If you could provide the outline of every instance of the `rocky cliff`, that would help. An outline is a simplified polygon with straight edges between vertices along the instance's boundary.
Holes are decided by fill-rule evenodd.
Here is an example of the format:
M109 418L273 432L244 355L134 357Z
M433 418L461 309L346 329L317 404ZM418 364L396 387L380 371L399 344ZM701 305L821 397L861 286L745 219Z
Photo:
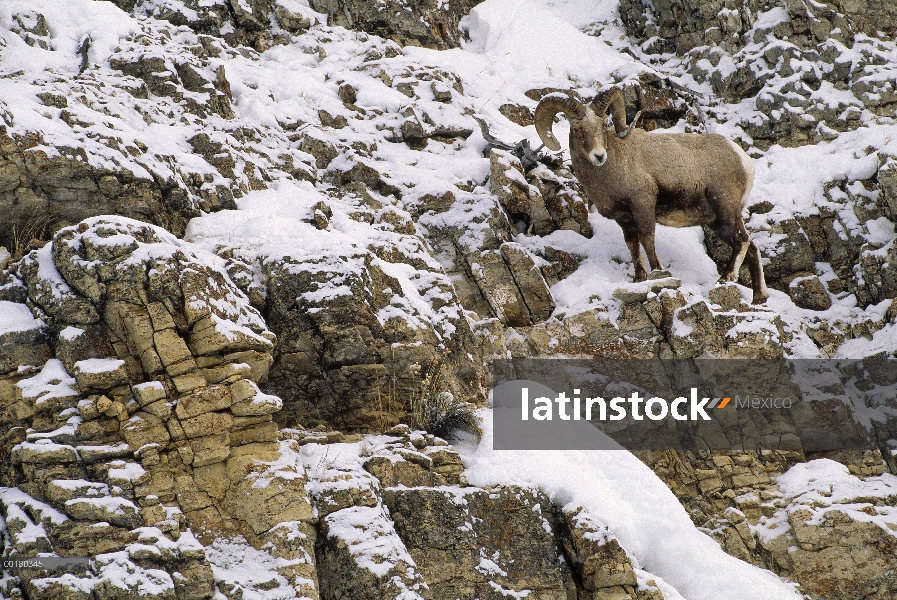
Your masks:
M897 480L888 441L897 427L892 404L868 408L881 450L816 454L801 451L644 452L637 455L676 496L658 496L690 532L710 535L706 568L725 565L732 581L718 581L665 545L649 551L634 491L625 508L596 501L617 492L613 461L578 464L590 492L540 475L496 476L488 429L481 445L463 435L455 446L421 427L421 405L441 399L460 412L478 409L487 426L491 360L502 358L893 358L897 344L895 67L897 14L888 2L722 2L516 3L256 0L5 2L0 10L0 343L0 554L93 558L91 565L55 571L21 569L0 578L0 598L389 598L690 599L732 594L740 581L756 581L756 598L789 597L792 581L807 598L882 599L894 597ZM747 226L760 248L773 296L766 306L749 306L746 267L735 285L715 284L729 250L709 231L660 229L658 248L673 276L634 285L620 228L590 211L564 155L537 153L531 113L541 96L558 91L587 100L605 83L623 86L630 118L641 110L643 128L720 132L739 142L755 160L756 184L747 207ZM891 385L893 375L872 372L868 385Z

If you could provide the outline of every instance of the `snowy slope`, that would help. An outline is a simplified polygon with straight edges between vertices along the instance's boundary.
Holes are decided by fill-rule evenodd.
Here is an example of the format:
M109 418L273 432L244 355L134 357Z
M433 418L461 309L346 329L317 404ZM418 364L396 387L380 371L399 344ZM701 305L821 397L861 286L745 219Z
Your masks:
M656 475L633 455L624 451L491 451L491 411L483 411L485 437L478 447L459 446L467 467L466 474L474 485L509 484L535 486L545 491L555 504L570 508L583 507L587 515L607 525L637 566L660 578L666 585L660 585L667 598L670 587L687 600L713 600L723 597L735 600L783 600L800 598L793 585L782 581L774 575L726 554L717 543L696 528L676 497Z

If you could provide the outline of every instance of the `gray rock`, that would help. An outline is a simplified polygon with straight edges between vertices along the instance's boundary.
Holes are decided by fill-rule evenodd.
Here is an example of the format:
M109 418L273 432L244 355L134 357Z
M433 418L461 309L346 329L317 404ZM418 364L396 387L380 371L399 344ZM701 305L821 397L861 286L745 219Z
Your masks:
M574 589L572 578L565 564L558 559L559 551L549 525L551 505L541 492L513 487L502 487L488 491L475 488L463 488L455 490L415 489L388 489L383 493L398 533L427 582L434 600L498 598L493 584L510 591L532 590L536 597L555 600L566 600L568 591ZM482 555L487 556L499 568L486 570L480 568ZM465 502L456 502L456 495L462 497ZM506 535L513 530L515 535Z
M627 284L623 287L617 288L613 293L613 297L618 299L625 303L641 302L646 300L651 293L655 294L664 289L678 289L681 285L681 280L673 277L664 277L659 279L651 279L644 281Z
M330 514L322 521L318 549L319 558L318 573L322 600L336 600L342 598L356 598L364 600L391 600L404 594L409 595L416 592L426 598L430 597L424 581L383 506L369 507L350 507ZM374 568L366 568L362 564L379 565Z
M555 307L554 301L547 283L535 263L532 256L519 244L512 242L505 242L500 248L501 254L505 261L529 311L533 322L543 321L549 318Z
M857 276L857 296L861 306L867 306L881 301L885 299L897 297L897 270L893 269L897 262L897 243L892 241L887 247L879 249L871 248L866 249L861 253L858 264L855 269Z
M798 307L819 311L828 310L833 303L824 286L815 275L802 277L797 277L792 280L788 287L788 291L789 295Z
M739 289L737 285L733 283L724 283L711 289L709 293L709 299L711 303L719 306L723 311L736 310L739 306L741 301L741 297Z
M581 577L584 588L590 592L618 586L635 586L637 578L630 559L614 537L609 532L607 527L588 517L580 510L567 510L563 511L563 521L568 532L568 536L564 538L566 553L572 558L574 567Z
M435 0L413 0L405 5L385 7L374 0L345 0L341 2L331 2L327 0L311 0L311 6L319 12L329 15L329 23L359 30L393 40L401 45L422 46L438 49L458 47L462 37L458 26L460 19L470 11L480 0L461 0L444 5Z
M46 325L43 321L34 318L26 305L3 301L0 305L0 310L4 311L4 317L8 320L4 329L0 330L0 374L16 371L21 366L29 365L36 366L43 365L48 359L52 357ZM14 322L12 318L14 313L22 317ZM11 402L12 398L4 400Z
M509 326L516 327L530 325L531 316L519 289L500 251L496 250L487 250L480 253L469 256L467 260L472 274L481 292L488 302L493 313L501 322Z

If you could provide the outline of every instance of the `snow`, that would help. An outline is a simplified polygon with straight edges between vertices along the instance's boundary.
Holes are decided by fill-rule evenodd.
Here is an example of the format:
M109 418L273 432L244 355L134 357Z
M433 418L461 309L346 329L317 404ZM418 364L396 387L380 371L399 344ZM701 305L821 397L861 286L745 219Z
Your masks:
M465 463L465 474L473 486L518 485L540 488L555 504L572 509L582 507L588 516L606 524L637 567L656 575L688 600L798 600L802 597L789 585L771 573L741 561L725 553L716 542L695 527L685 510L667 486L643 463L630 453L623 451L492 451L492 417L490 408L479 412L483 422L483 440L476 446L469 442L456 445Z
M6 506L6 521L16 523L16 540L22 543L33 543L47 539L47 534L45 528L40 524L36 524L31 520L26 511L22 509L19 505L12 504Z
M276 410L280 410L283 405L283 401L277 396L258 391L251 399L250 404L258 406L272 407Z
M57 479L50 482L56 486L71 491L81 490L87 497L103 497L109 495L109 489L108 485L84 480L69 480Z
M76 433L77 427L84 419L77 414L76 414L68 418L66 424L54 430L47 432L34 432L29 430L26 439L28 441L32 441L42 439L54 439L58 436L74 436Z
M115 268L122 269L149 264L157 265L172 262L180 266L182 278L196 273L208 279L209 293L200 297L192 295L184 299L191 317L208 319L217 332L229 340L233 340L240 336L264 347L272 346L270 340L266 338L267 328L262 317L250 304L248 299L227 274L223 258L180 240L165 229L122 216L99 216L86 219L81 224L88 226L83 230L75 230L75 235L65 242L75 248L82 247L105 246L120 249L119 254L130 253L127 259L116 264ZM109 368L112 363L88 362L89 368ZM104 238L102 232L112 226L119 232ZM151 242L138 242L138 236ZM53 258L47 258L51 265ZM149 236L139 232L149 232Z
M514 0L491 0L474 7L469 16L463 19L461 26L467 29L471 41L463 47L465 51L482 55L482 62L488 74L516 86L524 84L534 87L547 87L565 79L586 88L594 87L596 83L610 80L612 74L624 76L644 69L634 59L618 53L595 38L583 35L578 29L538 2L521 3ZM538 30L534 32L533 25L537 22Z
M354 506L343 509L325 517L328 534L345 542L351 555L359 567L366 569L378 577L384 577L403 562L405 566L416 566L397 532L387 510L381 505L376 507Z
M125 360L106 358L93 358L79 361L74 364L74 370L83 374L98 374L116 371L124 366Z
M25 441L15 445L12 450L15 451L26 450L35 453L47 453L70 450L75 450L72 446L64 444L58 444L49 439L43 438L39 438L34 441Z
M145 389L153 389L164 390L164 384L159 381L150 381L135 385L134 388L142 390Z
M751 529L762 541L767 542L787 533L791 530L789 513L799 510L809 511L810 517L805 521L811 525L819 525L831 511L841 512L855 522L875 524L889 535L897 536L897 509L892 505L897 497L897 477L887 473L879 476L861 479L849 473L846 466L828 459L818 459L795 465L775 479L782 495L765 504L776 509L771 515L763 515Z
M815 214L818 210L817 205L824 202L823 186L826 182L853 179L870 179L878 170L879 162L878 153L865 154L865 147L871 147L886 150L892 154L897 153L897 141L890 139L894 134L893 128L886 127L864 128L840 134L836 140L792 148L786 148L776 145L770 148L762 158L754 160L755 172L755 183L751 198L752 204L765 199L776 207L775 212L764 215L754 215L754 219L797 214L802 215Z
M76 53L85 35L91 36L89 58L92 63L106 62L122 38L138 30L135 20L113 4L104 2L74 1L59 3L52 0L5 0L0 7L0 22L5 29L12 27L12 14L33 11L50 17L47 23L56 53L50 54L26 45L23 40L13 36L7 36L15 62L11 63L22 68L33 69L41 63L60 69L76 73L80 66L80 56Z
M0 502L5 506L7 510L11 510L11 506L16 506L36 516L38 520L43 523L55 525L60 525L68 521L68 517L59 511L48 505L33 498L18 488L6 487L0 487ZM7 512L7 521L12 519ZM27 521L30 522L30 516Z
M71 326L68 326L61 331L60 330L59 337L62 339L68 341L72 341L76 339L85 333L85 330Z
M286 261L287 265L300 262L304 271L327 267L346 276L362 277L363 263L362 257L370 253L369 248L397 246L402 253L420 260L432 271L371 257L372 262L386 273L399 281L401 289L395 290L391 306L380 313L382 323L394 316L404 317L412 327L442 329L448 336L453 332L446 322L446 317L457 319L460 315L451 303L435 311L432 304L440 286L448 287L450 281L443 273L433 272L440 269L417 238L371 227L349 217L347 213L354 208L350 203L325 196L308 182L279 181L272 184L271 189L251 194L238 202L239 211L223 211L190 221L185 238L209 247L221 243L241 246L265 262ZM318 289L301 295L301 301L308 304L310 313L334 298L351 294L352 290L342 277L317 283ZM307 221L315 204L323 201L334 210L331 225L326 231L319 231ZM391 200L381 197L385 204Z
M31 583L37 588L42 590L54 586L58 586L70 589L80 593L87 597L91 597L92 591L96 584L96 578L90 577L78 577L70 573L65 573L57 577L48 577L32 579Z
M122 590L118 593L136 597L144 595L155 595L159 596L172 595L174 591L174 583L170 575L165 571L159 569L143 568L130 561L127 551L121 551L112 553L98 554L95 558L97 568L100 573L99 583L104 583L113 589Z
M204 550L211 566L216 583L235 588L244 600L307 600L306 596L298 596L297 591L286 577L280 573L279 569L287 568L287 573L290 566L307 563L305 558L287 559L274 557L263 549L255 549L241 535L231 538L220 537ZM294 581L296 588L313 587L313 582L295 576ZM219 593L215 598L222 597Z
M529 597L530 593L530 590L516 591L507 589L492 581L488 581L488 583L493 590L499 593L504 597L508 598L512 598L516 600L521 600Z
M870 477L862 480L851 474L846 466L829 459L819 459L795 465L785 473L776 478L779 488L783 495L806 505L822 504L834 504L857 498L897 498L897 477L887 473L876 477Z
M30 310L26 305L2 300L0 300L0 335L11 333L26 332L41 328L45 325L43 321L34 317Z
M16 386L20 390L23 398L33 400L34 404L38 405L54 398L76 397L79 393L75 387L76 381L66 371L62 362L57 359L49 359L39 374L33 377L19 381Z
M752 29L756 31L768 29L772 29L777 24L790 21L787 10L783 7L775 7L770 10L763 12L759 12L756 16L754 24Z
M299 458L308 475L308 481L305 488L318 505L330 494L345 490L357 489L362 490L380 488L377 479L363 468L363 464L366 459L361 455L377 453L377 436L363 443L333 445L312 443L304 444L299 451Z
M75 294L72 289L59 272L55 265L52 255L52 244L46 244L35 252L34 259L38 264L38 277L44 286L49 286L50 293L57 299L62 299L66 297L70 297ZM27 255L24 260L27 261L32 261L31 255Z
M867 238L870 243L876 245L884 245L891 242L895 239L895 224L885 217L880 217L877 219L873 219L865 222L865 226L869 233Z
M146 475L144 468L139 463L120 461L110 462L111 467L108 471L108 477L111 479L117 479L134 481L139 479Z
M303 479L306 475L298 456L294 448L294 443L290 440L285 440L280 442L278 458L272 461L258 461L258 464L265 465L264 470L251 473L248 477L253 480L252 487L260 489L267 487L276 479L289 481L299 479Z
M102 509L104 513L108 514L119 515L135 514L137 510L136 506L129 500L125 498L108 496L104 497L97 497L77 498L66 501L64 506L81 505L87 504ZM131 509L130 511L125 509Z

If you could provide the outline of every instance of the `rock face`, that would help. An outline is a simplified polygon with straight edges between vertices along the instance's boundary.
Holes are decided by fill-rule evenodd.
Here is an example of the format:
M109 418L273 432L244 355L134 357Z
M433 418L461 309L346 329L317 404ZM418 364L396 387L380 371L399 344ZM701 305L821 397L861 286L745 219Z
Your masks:
M512 594L560 600L572 597L617 598L621 600L663 598L655 587L637 584L632 563L605 526L578 511L564 516L537 490L508 486L486 489L468 486L460 478L460 457L441 440L398 426L382 436L369 437L361 448L340 434L292 431L288 433L302 445L315 505L322 519L318 547L318 571L322 598L392 598L396 597L446 599L502 598ZM326 459L333 453L342 457L338 466Z
M219 249L226 269L256 307L265 313L267 325L279 336L273 362L261 389L284 399L286 407L276 416L281 425L326 426L352 431L369 431L387 428L409 417L411 397L420 396L423 376L439 364L442 389L461 399L480 400L486 378L470 323L449 278L421 238L416 236L410 216L396 199L379 194L358 181L346 186L353 191L343 198L309 201L308 219L299 224L299 237L323 244L310 252L297 247L285 252L280 244L260 248L244 247ZM346 244L333 244L335 236Z
M498 197L511 222L518 231L546 235L558 229L575 231L588 238L592 236L592 228L588 221L588 205L571 173L562 171L560 175L540 164L526 173L519 159L509 152L493 149L490 154L490 191Z
M787 293L799 307L816 311L825 311L832 306L832 300L853 293L863 308L893 299L896 290L889 270L882 267L893 253L893 243L883 244L874 232L880 223L890 223L890 171L891 157L882 157L880 168L873 179L828 183L824 198L815 206L786 219L777 218L762 202L748 207L751 216L746 226L764 255L766 280L770 287ZM709 254L721 269L727 261L731 251L713 232L705 228L705 242ZM837 326L848 338L878 330L886 324L887 320L870 320L863 330L854 333L849 327ZM739 282L750 283L750 277L745 266L741 271Z
M330 23L370 33L384 38L391 39L404 46L422 46L439 49L459 47L462 35L458 26L461 18L482 0L451 0L445 3L434 0L416 0L392 7L372 0L311 0L311 6L317 11L328 15Z
M278 397L261 392L257 384L268 375L276 338L228 274L223 259L182 242L161 228L120 217L96 217L57 232L53 242L17 263L27 304L4 301L4 340L14 347L3 366L4 465L0 504L14 554L41 552L94 557L99 576L86 572L62 582L24 573L14 583L36 599L88 590L97 598L124 597L151 581L160 598L210 598L216 591L231 599L266 583L232 578L234 553L281 561L271 574L294 582L291 593L313 598L390 597L404 593L436 598L502 597L503 593L529 590L541 598L567 598L578 586L564 560L561 538L577 526L561 520L549 501L537 491L514 488L487 490L465 486L459 455L443 441L399 426L364 452L344 438L291 430L281 433L272 418L284 405ZM629 565L626 555L577 547L579 559L608 572L626 567L597 567L608 560ZM360 458L333 469L308 451L329 453L328 440ZM588 589L613 587L627 598L637 598L634 580L614 578L590 581ZM318 314L317 330L341 332L351 325L336 312ZM50 348L36 343L32 352L18 351L51 334L59 356L34 367ZM324 360L353 367L336 345L325 345ZM470 550L445 570L446 549L461 544ZM368 550L370 537L381 540L383 550ZM113 576L120 569L133 574L129 580ZM511 529L522 533L509 541L503 533ZM54 325L33 318L32 310Z
M690 73L696 80L710 83L715 93L729 103L748 99L755 110L739 119L739 124L759 148L773 144L798 145L832 138L842 131L857 128L862 108L884 116L893 115L897 96L891 82L893 68L881 52L888 52L878 39L893 39L897 28L897 8L888 3L875 0L819 3L811 7L800 1L781 4L753 0L749 2L666 0L647 6L637 0L622 0L620 7L621 18L631 36L643 41L651 39L651 52L674 52L687 58ZM837 107L826 102L818 92L822 86L850 92ZM842 48L851 48L864 57L858 62L845 62ZM734 69L716 69L721 60L735 61ZM766 69L766 65L778 65L776 69Z
M703 527L732 555L799 581L806 592L817 598L888 598L894 594L894 579L886 574L893 559L894 512L889 505L895 491L890 479L876 477L885 469L873 455L851 457L851 474L846 466L826 459L805 464L798 454L744 452L699 459L668 454L641 457L667 482L689 511L695 523Z
M535 515L551 507L546 498L530 491L509 488L495 491L473 489L462 491L461 495L433 490L387 490L385 500L396 523L398 533L433 591L432 598L439 599L490 597L503 590L530 589L536 597L561 600L568 597L566 589L574 587L569 574L556 558L557 552L554 539ZM465 526L474 516L485 520L474 530ZM492 573L483 563L482 556L488 556ZM508 539L507 531L514 531L518 534Z
M776 5L759 1L738 5L719 0L702 2L698 0L664 0L652 6L656 20L650 24L645 20L644 7L624 0L621 6L621 14L631 34L658 35L677 52L683 53L698 46L716 44L731 44L739 48L751 40L744 37L758 20L758 14L768 11ZM893 37L897 31L897 10L890 4L876 0L865 0L841 2L837 1L816 5L812 10L797 1L784 4L792 21L781 25L776 34L792 34L799 40L823 42L829 38L832 26L845 28L840 35L849 36L860 33Z
M31 239L44 240L61 227L91 216L103 214L118 214L158 225L182 235L188 221L202 210L215 210L234 207L232 194L226 189L219 190L221 195L206 195L206 199L195 203L189 198L201 198L199 194L192 193L173 182L160 184L151 178L135 176L132 171L96 168L75 155L58 155L51 157L43 150L33 147L41 145L41 139L10 136L4 127L0 126L0 205L11 227L0 230L0 244L6 244L20 253ZM14 230L20 238L16 242L12 237Z
M125 597L138 589L141 578L155 583L161 597L210 598L216 589L203 544L226 532L268 542L277 537L272 528L287 526L308 530L312 514L301 468L271 469L268 462L286 458L296 450L281 443L271 415L283 406L279 398L261 393L255 382L266 375L275 338L245 297L216 264L217 256L193 252L163 229L120 217L99 217L60 231L48 246L24 259L29 306L53 322L59 356L40 367L28 366L42 346L11 354L3 365L2 416L10 461L4 461L3 481L18 486L0 488L2 511L12 531L44 531L36 546L30 534L12 538L12 550L23 555L39 550L66 556L95 556L101 574L125 568L134 579L82 577L48 586L46 580L25 578L22 583L34 598L92 588L97 598ZM7 315L21 313L17 326L5 327L4 342L26 348L34 342L22 335L48 335L24 304L4 303ZM313 583L297 585L295 593L314 592L314 565L310 560L290 568ZM289 552L289 545L273 543L273 553ZM314 535L308 536L305 548L313 551Z
M263 37L262 47L270 47L273 24L268 20L273 8L269 2L251 3L263 20L253 25L249 13L231 14L228 2L175 2L159 4L123 1L122 6L136 15L160 18L136 20L134 32L100 54L88 47L76 83L61 73L53 78L26 84L27 94L58 127L23 131L15 126L16 113L30 110L27 103L3 110L0 122L0 206L10 225L0 229L0 242L17 257L25 254L30 241L47 242L58 229L92 216L113 213L157 225L183 236L188 221L202 213L235 208L234 199L247 191L265 187L267 168L283 169L300 177L308 177L311 156L298 151L279 152L266 167L246 153L250 144L273 134L286 142L284 131L249 123L236 124L231 91L224 65L215 60L233 51L226 41L206 34L231 31L225 36L236 44ZM181 127L188 147L134 134L146 127L162 123ZM171 35L166 22L194 26L203 33ZM35 12L26 20L42 31L49 27L45 16ZM22 28L18 33L26 42L38 35ZM119 103L110 126L108 102ZM148 51L142 40L157 39L154 51ZM44 43L49 56L56 52L48 37ZM311 20L316 13L305 7ZM198 164L190 155L202 158Z

